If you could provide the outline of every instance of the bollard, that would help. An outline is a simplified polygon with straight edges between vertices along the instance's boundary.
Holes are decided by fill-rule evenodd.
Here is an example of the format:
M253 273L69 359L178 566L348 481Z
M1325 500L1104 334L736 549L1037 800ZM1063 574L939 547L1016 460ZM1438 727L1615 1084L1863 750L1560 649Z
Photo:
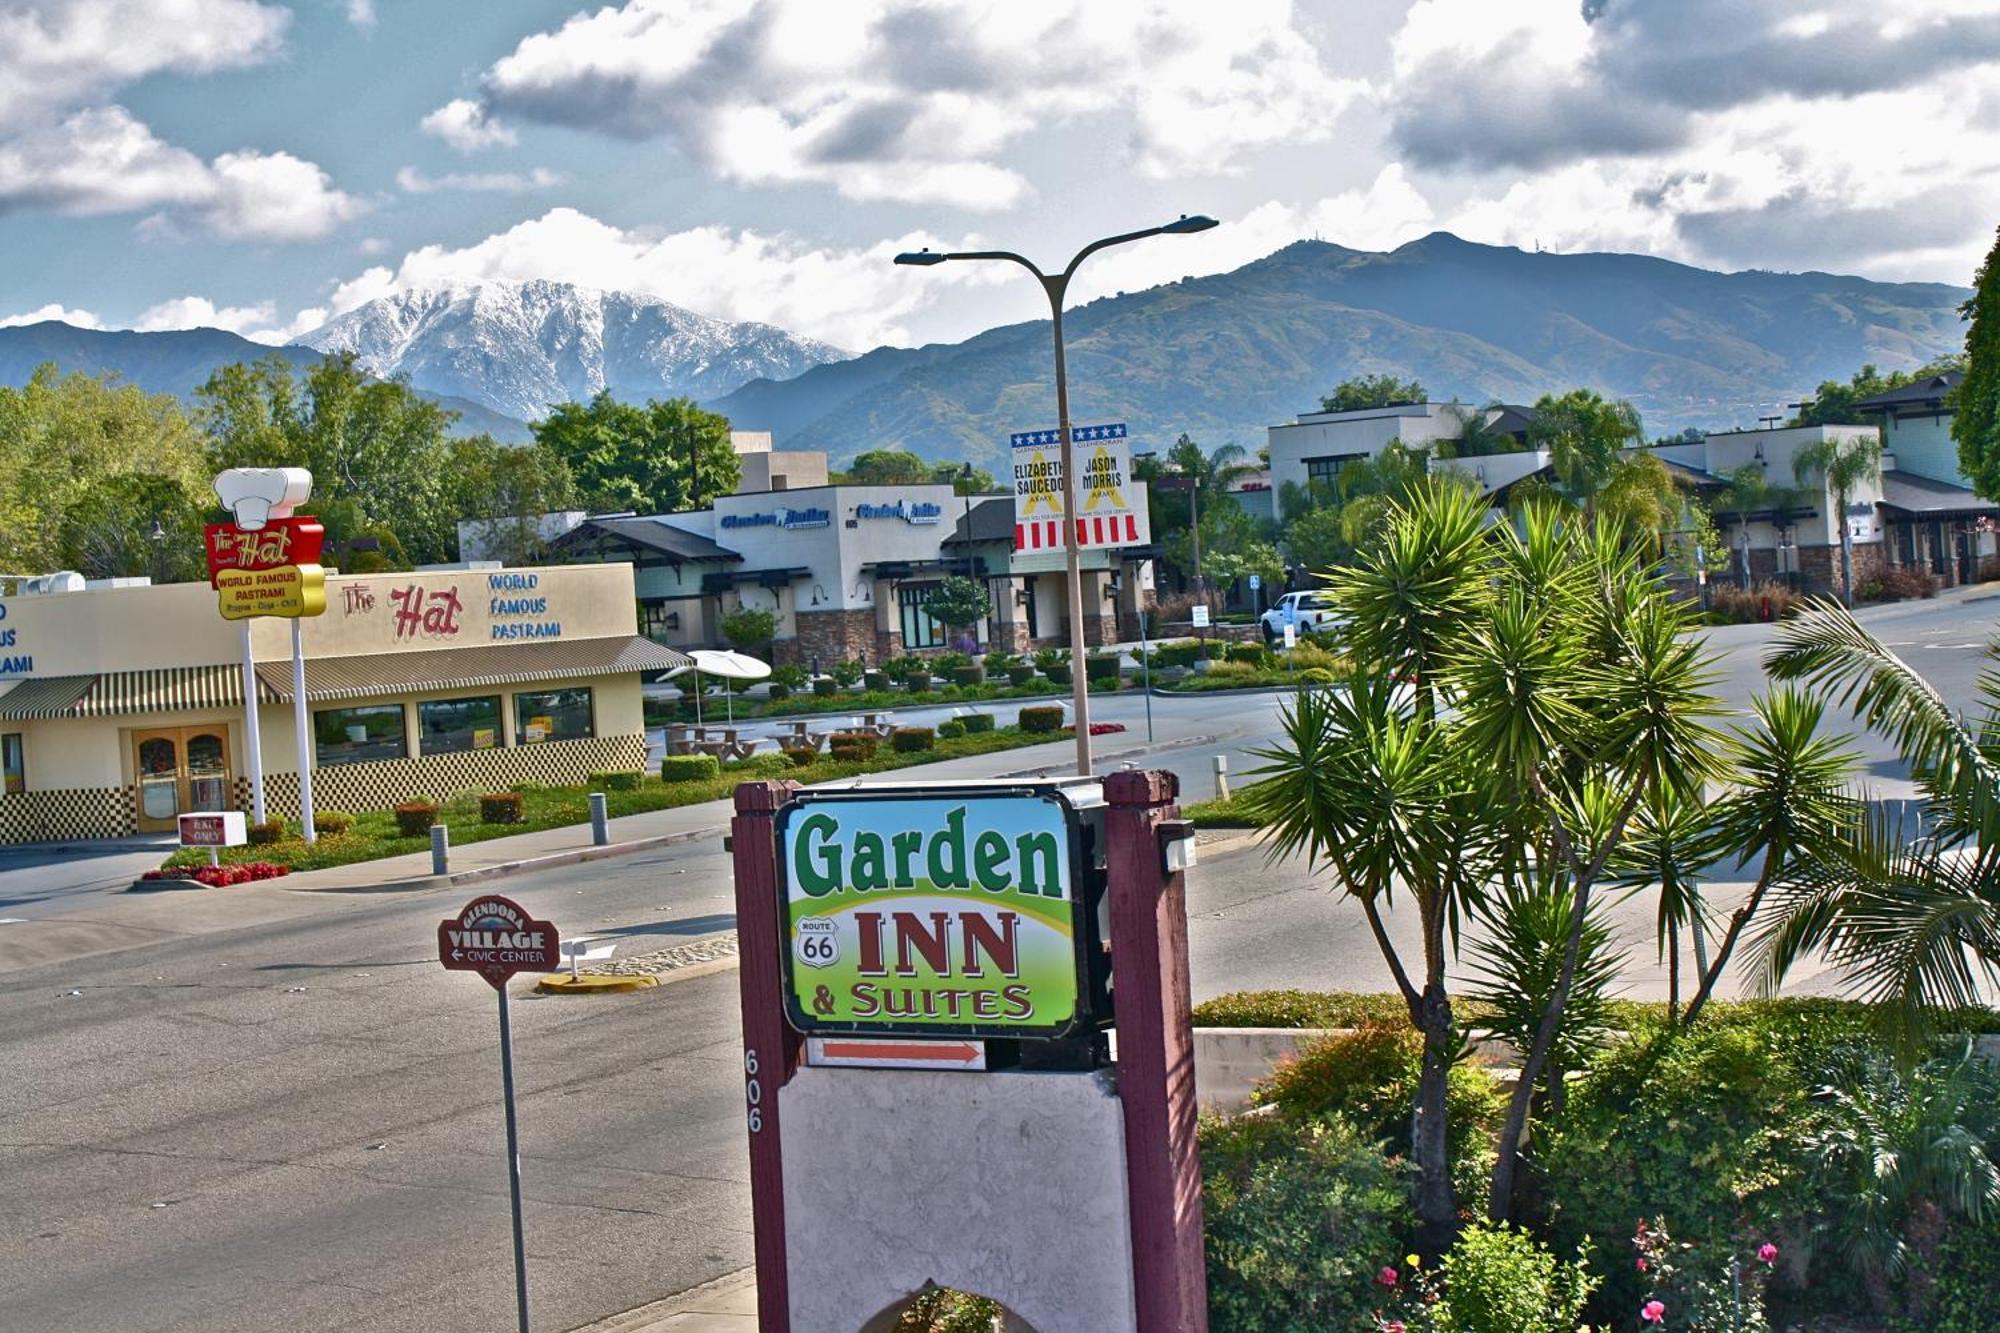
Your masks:
M433 875L444 875L448 873L449 861L449 838L448 827L443 824L433 824L430 830L431 839L432 871Z
M1215 755L1212 760L1214 776L1215 799L1225 801L1230 799L1231 795L1228 776L1228 764L1226 755Z
M607 801L606 793L593 792L588 795L593 845L600 846L608 845L609 840Z

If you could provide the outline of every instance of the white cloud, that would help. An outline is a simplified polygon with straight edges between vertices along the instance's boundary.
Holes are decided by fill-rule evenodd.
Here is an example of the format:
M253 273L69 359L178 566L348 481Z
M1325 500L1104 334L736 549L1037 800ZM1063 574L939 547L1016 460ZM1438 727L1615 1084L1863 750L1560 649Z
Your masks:
M157 72L201 73L255 64L276 54L291 15L285 8L249 0L28 0L0 9L0 129L15 127Z
M104 326L98 316L88 310L68 308L58 303L49 303L31 311L0 317L0 328L23 326L52 320L62 322L78 328L97 329Z
M480 104L468 99L455 99L425 116L420 122L421 131L439 139L461 153L470 153L490 146L512 146L518 141L514 131L492 119Z
M596 288L646 293L722 319L761 321L853 349L910 341L905 321L954 285L984 286L1019 280L998 265L949 265L927 270L893 266L895 253L924 246L952 248L979 243L977 236L945 242L936 236L913 234L854 249L811 246L792 237L712 226L665 234L618 228L570 208L557 208L465 248L427 246L408 253L394 269L376 265L336 288L328 304L336 314L400 289L474 280L546 278Z
M1361 85L1329 76L1286 0L1242 0L1225 6L1162 0L1117 5L1061 0L1010 9L1002 22L987 0L864 0L833 6L817 0L629 0L574 16L557 29L529 36L484 74L482 103L456 102L429 117L469 134L477 112L590 129L630 138L665 137L719 177L747 184L823 183L849 198L944 204L973 209L1010 208L1033 195L1028 177L1002 158L1030 132L1084 117L1114 115L1128 127L1130 161L1142 175L1230 174L1255 149L1324 141Z
M345 12L348 22L355 27L365 32L373 30L377 22L377 16L373 0L346 0Z
M171 299L152 306L139 315L131 327L142 332L211 328L222 329L255 341L273 345L283 345L324 323L328 312L319 306L302 310L290 321L279 321L274 302L266 301L246 306L218 306L208 298L190 295Z
M78 111L57 124L0 141L0 213L21 209L43 209L61 214L89 216L160 209L158 226L170 230L186 220L222 237L288 241L317 238L360 210L360 202L333 187L324 170L286 153L229 152L206 164L189 151L164 142L122 106Z
M568 178L562 174L539 166L527 172L471 173L449 173L439 176L429 176L413 166L406 166L397 171L397 185L408 194L425 194L446 191L521 193L551 188L564 183Z

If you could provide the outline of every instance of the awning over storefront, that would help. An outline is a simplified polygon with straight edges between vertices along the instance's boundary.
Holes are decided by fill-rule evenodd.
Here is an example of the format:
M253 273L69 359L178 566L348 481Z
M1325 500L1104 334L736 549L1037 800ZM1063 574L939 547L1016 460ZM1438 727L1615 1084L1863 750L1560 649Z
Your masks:
M230 664L29 679L0 696L0 720L24 720L101 717L241 706L243 698L241 668ZM290 696L273 694L267 682L260 682L260 700L271 703Z
M666 671L691 664L688 656L638 635L312 659L305 661L306 697L311 701L380 697L436 690L470 688L580 677ZM290 661L259 662L260 686L278 700L288 701L292 698Z
M1904 522L2000 520L2000 507L1964 487L1910 473L1892 471L1883 473L1881 509L1890 521Z

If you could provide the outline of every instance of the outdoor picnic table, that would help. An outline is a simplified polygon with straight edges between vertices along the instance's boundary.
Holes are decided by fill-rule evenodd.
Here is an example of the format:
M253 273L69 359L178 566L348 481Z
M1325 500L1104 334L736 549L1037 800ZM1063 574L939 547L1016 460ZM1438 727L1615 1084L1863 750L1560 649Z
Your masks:
M691 728L687 724L677 723L668 723L665 729L665 750L668 755L687 755L695 752L690 737Z
M739 730L734 727L714 727L698 726L693 729L692 751L714 755L720 759L746 759L756 748L756 741L743 742L739 738Z
M816 733L808 730L808 723L804 721L794 721L784 724L777 738L779 748L787 751L803 749L818 750L825 739L825 733Z
M889 719L891 715L886 713L873 712L860 715L860 729L874 732L880 738L887 739L893 729L893 724Z

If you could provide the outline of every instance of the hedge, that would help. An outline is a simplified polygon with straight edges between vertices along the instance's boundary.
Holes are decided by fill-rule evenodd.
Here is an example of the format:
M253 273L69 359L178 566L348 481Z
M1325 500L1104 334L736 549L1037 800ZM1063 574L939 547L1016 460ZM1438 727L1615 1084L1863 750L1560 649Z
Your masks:
M249 823L246 833L248 843L252 845L269 845L279 842L285 837L286 829L284 821L280 818L273 818L260 823Z
M864 673L864 685L866 690L871 692L886 691L890 688L890 678L886 672L878 670L871 670Z
M1119 673L1120 659L1117 654L1088 655L1085 660L1086 679L1090 681L1117 680Z
M717 778L720 773L720 763L716 756L708 754L668 755L661 760L661 781L671 783L709 780Z
M815 679L812 684L813 694L821 696L830 696L836 694L839 689L839 682L831 676L822 676Z
M1054 733L1062 729L1064 714L1060 707L1050 706L1031 706L1020 709L1017 722L1021 731L1031 733Z
M1232 643L1227 646L1226 653L1227 660L1261 666L1266 650L1254 643Z
M1008 666L1005 671L1010 684L1017 686L1023 685L1034 678L1037 673L1035 668L1030 664L1023 663Z
M983 684L985 680L985 670L979 665L970 665L953 669L951 675L953 683L960 686L971 686Z
M631 791L638 790L643 780L644 774L636 770L592 772L589 776L589 789L595 791Z
M967 734L967 730L964 720L959 718L952 718L940 722L936 729L937 736L942 739L957 739Z
M488 824L512 824L521 822L523 815L523 797L516 792L482 794L479 800L481 822Z
M406 837L419 837L426 836L430 828L436 823L438 811L436 804L424 801L409 801L394 806L394 816L399 833Z
M996 728L996 719L992 714L974 713L957 720L962 721L966 735L993 732Z
M892 749L899 753L912 753L931 750L934 746L937 734L931 727L898 727L891 732L890 740Z

